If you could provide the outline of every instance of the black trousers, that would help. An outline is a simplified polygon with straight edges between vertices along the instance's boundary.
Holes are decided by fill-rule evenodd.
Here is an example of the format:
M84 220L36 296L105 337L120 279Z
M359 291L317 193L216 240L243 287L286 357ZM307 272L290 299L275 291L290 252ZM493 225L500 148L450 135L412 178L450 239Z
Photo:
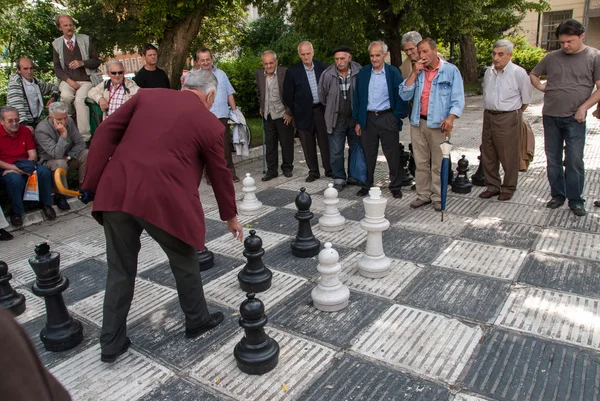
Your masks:
M282 161L281 168L282 172L293 172L294 150L294 134L292 125L285 125L283 118L273 120L269 115L267 119L263 119L265 132L266 153L267 175L274 176L278 176L278 142L281 147L282 153Z
M390 112L377 115L369 112L367 115L367 123L360 137L360 143L364 151L368 172L366 187L369 188L373 186L374 180L374 173L376 165L379 146L380 141L382 149L387 161L389 170L390 182L389 189L392 191L401 189L400 163L399 140L399 128L397 118Z
M324 106L318 106L312 108L313 120L311 131L298 130L299 136L302 146L307 166L309 169L309 175L319 179L320 175L316 147L317 141L320 150L322 163L326 175L332 175L332 171L330 162L329 145L329 140L324 115Z
M193 329L203 325L210 317L204 296L202 283L195 248L146 221L124 212L103 212L103 222L106 239L108 271L103 309L103 321L100 339L102 353L114 354L120 351L126 342L126 321L133 297L137 270L138 254L141 248L140 235L144 229L159 244L166 254L175 278L180 304L185 316L186 328Z

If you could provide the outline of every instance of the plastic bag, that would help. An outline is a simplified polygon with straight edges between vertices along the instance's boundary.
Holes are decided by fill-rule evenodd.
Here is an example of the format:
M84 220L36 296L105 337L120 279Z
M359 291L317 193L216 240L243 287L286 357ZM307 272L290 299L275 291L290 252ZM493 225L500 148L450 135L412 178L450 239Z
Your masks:
M39 192L37 176L37 172L35 170L29 177L27 182L25 191L23 199L25 201L39 201Z
M355 142L352 146L350 150L350 155L349 176L358 182L364 185L367 181L367 168L365 156L363 150L359 144Z

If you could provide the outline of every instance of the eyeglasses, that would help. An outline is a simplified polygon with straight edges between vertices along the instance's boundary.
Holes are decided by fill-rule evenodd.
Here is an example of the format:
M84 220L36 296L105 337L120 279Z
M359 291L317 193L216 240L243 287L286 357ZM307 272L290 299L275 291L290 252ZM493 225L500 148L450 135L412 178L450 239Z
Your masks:
M20 120L17 118L13 119L9 119L3 120L10 124L13 123L19 123Z
M405 49L404 50L405 53L409 53L417 49L415 48L417 47L414 47Z
M123 71L114 71L109 73L112 75L121 75L125 72Z

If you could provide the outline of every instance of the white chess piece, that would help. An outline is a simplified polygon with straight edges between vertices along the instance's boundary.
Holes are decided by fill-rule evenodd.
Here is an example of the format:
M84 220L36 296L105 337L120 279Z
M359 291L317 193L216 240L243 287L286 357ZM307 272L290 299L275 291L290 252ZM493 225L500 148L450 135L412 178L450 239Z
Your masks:
M361 227L367 231L367 240L365 253L361 254L357 261L359 272L362 276L370 278L380 278L389 274L391 267L391 260L384 255L382 240L382 232L390 227L390 223L385 217L385 211L387 200L381 197L381 191L379 187L372 187L369 192L370 197L363 200L365 212L365 218L360 221Z
M349 289L340 282L338 275L341 270L341 266L339 262L339 253L333 249L331 243L326 243L323 250L318 254L319 264L317 268L321 276L318 285L312 290L311 295L315 308L327 312L335 312L344 309L348 304L350 293Z
M250 216L258 214L257 212L263 207L262 203L257 199L256 194L257 189L255 184L255 180L252 178L250 173L246 173L246 176L243 181L243 186L242 190L245 194L243 199L238 208L240 214Z
M328 187L324 192L324 202L326 206L324 215L319 220L319 227L324 231L333 232L343 230L346 220L339 212L337 205L339 202L338 195L338 191L334 188L332 183L328 183Z

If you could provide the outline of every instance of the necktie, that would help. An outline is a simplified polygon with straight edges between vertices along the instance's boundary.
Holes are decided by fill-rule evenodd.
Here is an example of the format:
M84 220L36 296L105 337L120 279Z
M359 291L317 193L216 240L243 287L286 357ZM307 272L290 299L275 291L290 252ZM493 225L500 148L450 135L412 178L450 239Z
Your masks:
M67 44L69 51L73 51L74 47L73 42L72 40L68 40L67 43Z

